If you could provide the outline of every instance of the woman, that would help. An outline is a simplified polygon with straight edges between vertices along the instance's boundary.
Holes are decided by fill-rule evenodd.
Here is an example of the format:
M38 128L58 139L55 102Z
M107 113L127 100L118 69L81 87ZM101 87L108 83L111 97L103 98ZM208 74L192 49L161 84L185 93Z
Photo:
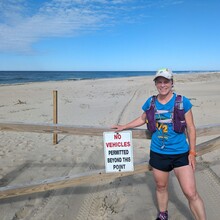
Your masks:
M178 107L184 110L183 118L185 118L186 132L182 131L178 132L174 130L173 126L174 108L176 104L176 99L177 95L172 91L173 83L173 75L171 70L167 69L162 69L157 72L154 79L155 85L158 91L158 94L155 98L153 97L148 98L142 108L144 112L141 116L125 125L116 125L112 127L118 131L129 129L141 126L147 122L149 126L147 127L156 127L152 132L152 137L150 149L150 159L149 163L153 170L153 174L156 186L156 195L158 204L159 212L157 220L168 220L168 184L169 172L173 169L184 194L188 200L190 208L196 220L205 220L206 218L205 210L203 202L197 191L194 172L195 171L196 161L195 157L196 155L196 131L193 119L192 110L191 111L192 105L187 97L182 96L182 100ZM155 111L154 115L155 121L150 120L150 116L149 110L152 106L152 104ZM186 133L188 137L188 143L186 139Z

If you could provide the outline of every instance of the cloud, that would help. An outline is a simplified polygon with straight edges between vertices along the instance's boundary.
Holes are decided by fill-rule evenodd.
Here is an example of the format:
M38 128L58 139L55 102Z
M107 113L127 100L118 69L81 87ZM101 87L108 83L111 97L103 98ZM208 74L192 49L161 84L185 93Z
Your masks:
M32 45L43 38L58 37L72 37L83 32L96 31L106 27L115 25L119 22L128 22L129 20L134 20L139 16L134 16L134 14L129 12L140 10L145 6L155 1L137 0L60 0L48 0L44 1L24 0L1 0L0 5L0 52L6 52L29 53L33 52Z
M6 1L1 2L0 11L0 22L1 20L0 29L0 51L6 51L11 52L15 51L20 52L31 52L31 48L32 44L42 38L48 37L73 36L81 31L88 29L92 30L97 28L101 25L103 20L108 17L95 8L85 5L86 1L75 0L75 1L64 0L60 1L59 0L47 1L46 3L37 5L33 8L32 4L28 5L24 0L17 1L11 0L7 2ZM31 10L35 13L30 13Z

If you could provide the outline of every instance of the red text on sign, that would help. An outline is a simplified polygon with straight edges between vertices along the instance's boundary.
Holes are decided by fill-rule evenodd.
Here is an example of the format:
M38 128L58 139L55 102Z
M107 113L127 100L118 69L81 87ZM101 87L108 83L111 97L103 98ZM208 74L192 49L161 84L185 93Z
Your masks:
M121 135L117 133L118 134L114 134L114 139L121 139Z
M128 141L129 142L110 142L106 143L106 147L130 147L131 145L132 144Z

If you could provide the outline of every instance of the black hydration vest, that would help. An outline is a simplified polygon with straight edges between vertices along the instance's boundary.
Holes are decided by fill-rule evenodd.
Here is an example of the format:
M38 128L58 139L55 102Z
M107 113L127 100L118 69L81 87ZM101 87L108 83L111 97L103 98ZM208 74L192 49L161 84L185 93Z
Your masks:
M175 101L174 107L172 120L173 126L173 130L178 133L182 133L185 131L186 127L185 115L183 107L183 102L182 97L181 95L177 95ZM146 116L147 120L146 121L148 130L153 133L154 132L155 132L157 128L156 125L155 113L156 111L155 104L156 96L152 96L150 108L147 110L146 111Z

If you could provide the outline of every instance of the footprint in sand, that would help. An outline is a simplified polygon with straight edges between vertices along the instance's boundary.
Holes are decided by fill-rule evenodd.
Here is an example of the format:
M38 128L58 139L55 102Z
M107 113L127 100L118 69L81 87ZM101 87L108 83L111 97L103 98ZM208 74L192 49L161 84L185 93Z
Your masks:
M92 216L101 217L110 215L115 214L121 212L124 208L127 201L126 197L122 195L119 195L115 193L111 193L105 196L104 197L100 196L94 199L91 205L90 214Z
M62 157L60 156L56 156L50 159L53 161L61 161L62 159Z
M90 105L88 104L80 104L80 108L83 109L89 109L90 107Z
M22 207L19 211L16 212L14 217L13 220L23 219L24 218L28 215L30 214L32 207L24 206L26 207Z

